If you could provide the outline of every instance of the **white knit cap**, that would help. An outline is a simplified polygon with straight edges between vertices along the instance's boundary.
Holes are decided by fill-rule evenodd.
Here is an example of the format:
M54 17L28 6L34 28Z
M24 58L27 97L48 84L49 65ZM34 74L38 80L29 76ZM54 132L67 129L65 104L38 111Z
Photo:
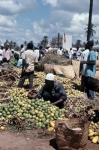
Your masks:
M45 78L45 79L50 81L54 81L54 75L52 73L48 73Z

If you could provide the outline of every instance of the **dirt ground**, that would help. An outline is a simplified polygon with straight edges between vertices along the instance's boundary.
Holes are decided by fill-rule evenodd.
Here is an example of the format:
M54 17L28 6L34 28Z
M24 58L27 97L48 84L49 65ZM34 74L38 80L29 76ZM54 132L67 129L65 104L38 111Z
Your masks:
M56 145L55 142L55 138L47 139L39 139L34 138L34 134L33 131L30 131L26 133L28 134L24 135L20 133L14 133L7 131L2 131L4 132L0 132L0 150L58 150ZM86 150L99 150L99 144L92 144L89 140L85 149Z

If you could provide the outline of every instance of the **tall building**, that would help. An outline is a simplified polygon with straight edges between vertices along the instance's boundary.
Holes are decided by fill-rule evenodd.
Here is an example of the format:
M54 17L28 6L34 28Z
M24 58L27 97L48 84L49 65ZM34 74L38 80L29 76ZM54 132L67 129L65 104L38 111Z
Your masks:
M63 34L65 35L59 35L58 33L58 36L52 37L52 39L51 43L50 43L52 48L57 48L61 47L68 50L69 52L70 48L72 48L72 36L71 35L67 35Z

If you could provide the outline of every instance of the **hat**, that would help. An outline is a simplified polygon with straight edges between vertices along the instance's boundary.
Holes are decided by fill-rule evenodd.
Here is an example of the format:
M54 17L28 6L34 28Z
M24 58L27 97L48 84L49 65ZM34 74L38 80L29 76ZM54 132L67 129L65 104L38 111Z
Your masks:
M54 81L54 75L52 73L48 73L45 78L45 79L50 81Z
M47 46L48 47L50 47L49 43Z
M9 45L9 43L4 44L7 45Z

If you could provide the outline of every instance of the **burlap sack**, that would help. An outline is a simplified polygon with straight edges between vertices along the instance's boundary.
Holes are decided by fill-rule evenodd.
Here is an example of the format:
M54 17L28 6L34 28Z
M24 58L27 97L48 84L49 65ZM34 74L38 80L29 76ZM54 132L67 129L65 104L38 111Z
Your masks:
M54 65L54 70L55 74L63 74L62 69L63 68L59 68L61 67L57 65Z
M49 73L54 73L54 65L50 64L44 64L44 71L46 74Z
M75 77L75 73L72 65L70 65L61 67L62 69L62 71L66 78L73 79Z
M99 71L96 71L95 78L98 79L99 79Z
M73 79L75 76L74 70L72 65L65 66L55 65L54 66L54 72L57 74L63 74L66 78Z
M96 63L96 67L99 68L99 60L97 60Z
M57 120L56 122L56 126L55 130L56 134L56 142L59 150L84 150L85 146L86 146L88 137L88 133L89 123L84 121L85 120L77 119L71 119L69 120ZM81 130L78 130L79 129Z
M74 60L72 60L72 63L74 71L76 75L76 77L79 77L79 71L80 65L80 61Z

